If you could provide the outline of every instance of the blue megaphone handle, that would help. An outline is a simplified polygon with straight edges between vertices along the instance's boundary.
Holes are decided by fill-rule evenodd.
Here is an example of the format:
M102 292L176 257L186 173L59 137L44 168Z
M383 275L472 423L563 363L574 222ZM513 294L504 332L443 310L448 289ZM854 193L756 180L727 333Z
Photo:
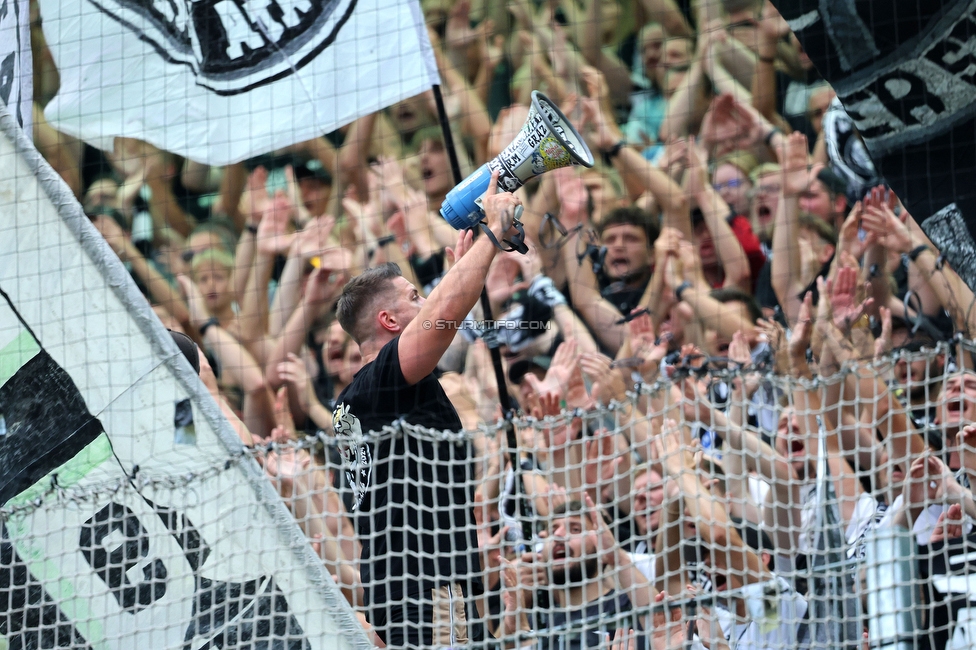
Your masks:
M445 198L440 210L441 214L448 223L457 230L461 230L473 227L483 219L483 213L477 200L483 196L490 183L492 171L486 163L449 192Z

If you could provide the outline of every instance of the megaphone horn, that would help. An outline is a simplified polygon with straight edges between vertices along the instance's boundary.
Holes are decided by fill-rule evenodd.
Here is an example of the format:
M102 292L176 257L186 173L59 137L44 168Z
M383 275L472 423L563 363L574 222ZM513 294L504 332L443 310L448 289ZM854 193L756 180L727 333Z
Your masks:
M514 140L495 158L478 169L448 193L440 210L441 214L450 225L459 230L481 225L486 234L494 241L494 237L482 222L483 214L481 199L488 187L493 171L499 171L498 187L502 191L513 192L521 187L530 179L545 172L572 165L593 167L594 159L584 140L557 106L542 93L532 91L532 102L526 122ZM516 215L516 228L520 234L511 243L513 249L525 253L524 233Z

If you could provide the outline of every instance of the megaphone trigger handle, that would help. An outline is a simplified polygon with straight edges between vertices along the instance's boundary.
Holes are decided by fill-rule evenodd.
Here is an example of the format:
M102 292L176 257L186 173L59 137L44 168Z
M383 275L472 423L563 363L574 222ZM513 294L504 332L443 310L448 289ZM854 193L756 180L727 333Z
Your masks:
M515 225L519 223L524 210L522 205L520 204L515 206L514 211L514 219Z

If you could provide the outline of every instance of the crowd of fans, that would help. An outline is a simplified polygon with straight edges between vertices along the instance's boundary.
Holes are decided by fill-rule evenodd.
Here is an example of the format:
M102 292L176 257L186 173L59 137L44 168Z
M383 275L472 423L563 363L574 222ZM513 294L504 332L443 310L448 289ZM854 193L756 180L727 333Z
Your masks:
M485 597L478 608L491 638L556 647L563 637L541 633L600 618L568 646L677 648L688 642L708 647L795 648L817 643L815 588L800 577L818 548L818 473L828 472L847 558L861 560L868 533L887 527L913 528L919 548L968 533L976 508L969 486L976 471L976 379L969 356L940 343L974 335L973 295L911 215L879 179L856 179L832 163L824 134L825 115L842 110L771 3L758 0L683 2L679 0L510 0L506 3L435 0L423 3L463 172L498 155L523 125L533 89L560 105L599 159L593 169L565 168L542 175L519 190L530 253L498 255L486 284L494 317L523 324L491 334L472 328L461 330L440 365L440 381L469 431L503 418L488 343L498 341L510 394L538 426L521 429L518 482L504 436L471 434L481 460L473 497ZM457 234L437 213L454 180L431 93L416 96L317 139L221 169L199 165L140 142L118 138L113 151L99 151L58 134L43 120L42 105L56 90L56 74L35 29L35 142L72 189L168 329L188 333L206 353L217 379L214 394L248 446L333 434L333 402L363 364L358 347L334 317L343 284L366 269L391 261L425 294L454 263ZM361 606L360 545L348 514L350 500L337 451L329 443L311 451L283 447L263 461L352 605ZM760 625L742 590L753 584L777 592L775 625ZM731 595L684 618L665 614L667 600L726 590ZM929 621L917 647L944 647L952 630Z

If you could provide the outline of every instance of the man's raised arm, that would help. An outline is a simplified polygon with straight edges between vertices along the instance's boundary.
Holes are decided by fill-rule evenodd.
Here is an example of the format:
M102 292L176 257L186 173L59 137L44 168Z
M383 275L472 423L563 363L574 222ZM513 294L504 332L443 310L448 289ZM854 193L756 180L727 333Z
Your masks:
M471 244L472 234L465 232L459 238L459 248L471 246L430 294L417 316L405 328L400 336L399 347L399 358L402 375L411 384L415 384L432 372L457 333L457 324L465 319L477 301L483 288L489 267L499 249L484 234ZM521 201L511 193L497 194L497 171L492 178L483 202L488 227L499 241L506 238L511 227L515 209Z

